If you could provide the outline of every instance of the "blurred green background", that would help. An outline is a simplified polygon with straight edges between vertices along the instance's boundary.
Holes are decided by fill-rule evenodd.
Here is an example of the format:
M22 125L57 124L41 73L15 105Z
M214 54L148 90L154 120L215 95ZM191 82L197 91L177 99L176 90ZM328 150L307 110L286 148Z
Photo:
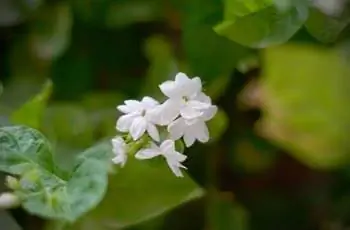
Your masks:
M0 125L23 124L39 129L49 138L58 153L58 159L68 167L75 152L85 149L98 141L115 135L115 122L119 115L115 107L129 97L139 99L146 94L162 101L157 85L181 71L192 77L200 75L206 92L221 109L209 125L212 140L207 144L198 144L186 150L188 173L184 179L175 178L164 163L132 162L122 169L112 168L107 193L102 203L72 226L61 227L58 223L31 215L19 208L0 213L0 229L51 230L65 229L80 230L108 230L117 229L142 230L345 230L350 228L350 144L348 138L350 131L350 64L349 60L350 6L346 0L101 0L0 0L0 79L3 87L0 99Z

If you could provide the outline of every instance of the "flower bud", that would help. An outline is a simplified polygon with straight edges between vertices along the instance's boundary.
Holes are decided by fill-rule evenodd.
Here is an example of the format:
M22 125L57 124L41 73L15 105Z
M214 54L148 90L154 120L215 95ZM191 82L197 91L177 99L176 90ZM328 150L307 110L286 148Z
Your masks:
M11 189L13 190L17 190L16 189L20 188L20 184L17 178L10 176L6 176L6 186Z
M12 208L16 207L20 205L20 200L18 196L17 196L13 193L6 192L1 194L0 195L0 209L5 209Z

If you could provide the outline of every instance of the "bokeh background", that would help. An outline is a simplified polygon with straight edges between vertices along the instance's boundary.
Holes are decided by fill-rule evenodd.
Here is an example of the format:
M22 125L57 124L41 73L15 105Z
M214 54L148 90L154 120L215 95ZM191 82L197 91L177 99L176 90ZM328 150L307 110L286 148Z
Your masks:
M223 0L0 0L0 79L3 87L0 99L1 125L20 123L35 126L50 139L61 162L68 165L72 155L104 138L115 136L115 122L119 115L115 108L127 98L140 99L144 94L163 100L157 86L181 71L192 77L201 76L206 92L220 108L219 113L209 124L212 140L207 144L197 144L185 152L188 156L186 177L182 179L175 178L165 164L157 162L151 167L147 164L129 164L123 169L113 169L107 194L101 204L72 226L63 228L78 230L110 230L115 229L146 230L350 230L350 145L348 139L350 128L350 97L349 44L349 6L346 0ZM29 214L19 208L9 211L1 211L0 229L50 230L61 229L55 223ZM27 118L16 117L16 111L33 98L41 102L26 110ZM40 115L40 122L31 120L33 114Z

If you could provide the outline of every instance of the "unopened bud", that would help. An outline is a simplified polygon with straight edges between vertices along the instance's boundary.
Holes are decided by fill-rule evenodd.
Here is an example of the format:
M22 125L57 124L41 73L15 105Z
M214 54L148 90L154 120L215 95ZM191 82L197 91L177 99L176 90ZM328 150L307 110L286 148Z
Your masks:
M17 190L16 189L20 188L20 184L17 178L10 176L6 176L6 186L11 189L13 190Z
M20 205L20 201L19 197L12 193L6 192L1 194L0 195L0 209L7 209L16 207Z

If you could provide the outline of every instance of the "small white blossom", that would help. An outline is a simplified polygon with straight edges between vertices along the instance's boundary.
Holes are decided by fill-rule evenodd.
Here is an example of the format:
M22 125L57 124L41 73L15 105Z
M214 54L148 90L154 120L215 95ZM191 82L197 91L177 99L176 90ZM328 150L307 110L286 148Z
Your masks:
M112 160L115 164L119 164L123 167L125 164L127 160L127 146L122 137L118 136L112 139L113 152L115 155L115 156Z
M209 108L211 105L211 101L209 97L205 95L202 91L202 85L201 81L199 77L195 77L191 79L187 77L187 75L183 73L178 73L175 78L175 81L167 81L161 84L159 87L163 94L169 98L159 107L158 124L163 125L167 125L180 115L186 119L193 119L198 117L203 114L203 110Z
M150 97L143 97L142 101L132 100L126 100L124 105L121 105L117 107L118 110L125 114L118 119L116 127L118 131L125 132L129 132L133 139L136 140L138 139L147 131L150 136L156 141L159 141L159 133L155 125L153 114L152 110L159 104L157 101Z
M187 156L180 153L175 150L175 144L173 140L166 140L159 146L155 145L157 144L152 143L150 147L151 148L142 149L136 153L135 157L140 160L149 159L158 156L163 156L165 159L168 165L174 174L178 177L183 177L183 175L181 171L181 168L187 169L181 163L186 160Z
M15 207L19 205L20 204L20 200L19 197L12 193L6 192L1 194L0 195L0 209L6 209Z
M200 143L205 143L209 141L209 133L208 128L205 122L213 118L217 111L217 106L210 106L208 109L204 110L203 115L198 118L192 119L185 119L181 117L172 122L168 127L168 132L170 133L170 137L174 140L181 139L179 138L183 137L186 147L192 146L197 139Z

